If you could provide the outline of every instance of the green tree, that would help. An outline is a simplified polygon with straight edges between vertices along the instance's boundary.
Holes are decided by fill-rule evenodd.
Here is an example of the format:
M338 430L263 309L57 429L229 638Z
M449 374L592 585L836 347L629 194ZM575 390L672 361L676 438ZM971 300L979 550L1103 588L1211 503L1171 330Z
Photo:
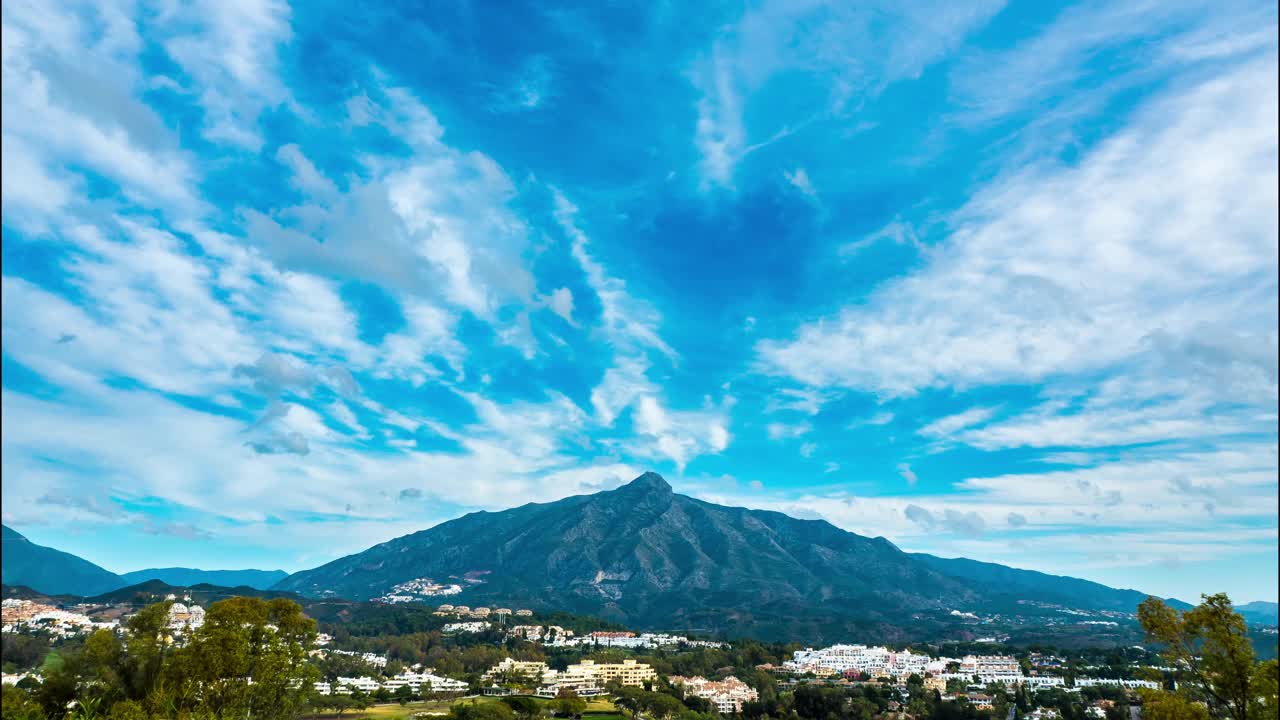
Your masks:
M450 716L452 720L515 720L515 715L508 704L500 702L494 702L478 703L473 701L469 703L461 703L453 707Z
M1277 717L1276 662L1258 663L1243 618L1235 612L1226 594L1202 595L1202 603L1191 610L1180 612L1157 598L1150 597L1139 606L1138 616L1148 642L1161 644L1163 657L1182 675L1179 691L1186 704L1167 697L1168 693L1146 693L1150 700L1171 718L1175 712L1192 712L1188 703L1203 702L1209 717L1215 720L1269 720Z
M523 720L534 720L542 715L542 705L532 697L522 696L509 696L502 698L501 702L507 705L517 717Z
M585 712L587 705L586 701L571 692L556 698L551 704L552 710L557 716L578 718Z
M43 720L47 717L40 704L25 690L9 685L3 685L0 691L0 720Z
M658 720L662 720L680 716L686 709L684 704L673 696L662 693L647 692L642 697L642 709L650 716Z
M169 648L168 615L171 602L162 602L147 606L131 617L126 626L126 637L120 670L123 681L122 690L128 699L141 700L152 695L159 683Z
M109 720L150 720L151 716L142 705L134 701L126 700L127 701L118 702L112 706L109 716Z
M1143 720L1210 720L1210 715L1206 706L1181 694L1159 691L1143 691L1141 695L1143 699Z
M307 662L306 649L315 637L315 622L304 616L298 603L280 598L267 601L260 598L236 597L211 604L204 625L192 633L186 645L174 654L173 660L166 668L164 687L157 689L157 695L171 694L183 707L216 717L294 717L305 706L318 672Z

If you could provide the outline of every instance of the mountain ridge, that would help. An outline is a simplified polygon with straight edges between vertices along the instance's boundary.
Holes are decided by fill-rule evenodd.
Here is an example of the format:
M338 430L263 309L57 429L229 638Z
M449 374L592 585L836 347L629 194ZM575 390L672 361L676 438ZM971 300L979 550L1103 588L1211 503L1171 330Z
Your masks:
M644 626L811 638L854 632L883 636L898 635L903 624L946 625L951 611L1050 613L1033 603L1057 603L1085 609L1133 611L1146 595L1086 581L974 561L959 562L907 553L885 538L871 538L845 531L824 520L803 520L775 512L723 506L677 494L660 475L648 473L612 490L493 512L477 512L373 546L366 550L290 576L274 587L306 595L364 600L396 592L395 585L416 579L462 587L457 600L471 605L524 603L535 609L554 608ZM1018 580L993 588L981 576L984 572Z
M37 591L53 595L70 594L75 595L98 594L118 587L119 576L89 561L67 552L36 544L4 524L0 533L0 582L6 585L25 586Z
M151 568L118 574L120 578L130 586L147 580L158 579L170 585L179 587L191 585L204 584L225 587L245 586L262 590L268 589L288 576L287 572L278 569L274 570L249 569L237 570L207 570L183 567L169 567L165 568Z
M55 595L94 596L150 580L160 580L174 586L205 584L230 587L245 586L264 591L288 576L283 570L204 570L193 568L152 568L117 574L71 553L36 544L9 526L3 524L0 547L3 558L0 582L7 585L28 587L35 591Z

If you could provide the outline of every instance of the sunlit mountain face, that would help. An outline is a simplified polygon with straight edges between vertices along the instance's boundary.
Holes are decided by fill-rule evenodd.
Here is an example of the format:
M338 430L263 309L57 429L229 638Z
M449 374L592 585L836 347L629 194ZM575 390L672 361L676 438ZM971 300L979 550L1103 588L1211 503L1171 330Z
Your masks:
M484 524L466 543L502 539L513 578L535 566L599 580L555 591L631 618L671 610L662 604L628 606L627 581L657 591L715 582L744 604L856 595L826 575L871 578L872 566L822 554L785 567L781 548L831 546L771 525L772 510L860 548L848 558L895 558L869 590L886 606L922 613L941 593L985 603L971 576L1004 571L937 560L961 557L1190 600L1223 590L1237 601L1276 601L1278 433L1277 11L1273 2L972 3L380 4L243 0L168 8L146 3L3 3L2 521L32 545L70 553L98 581L149 568L320 570L407 535ZM659 527L650 555L599 556L585 569L558 564L555 548ZM534 509L566 509L555 545L522 546L502 520ZM577 497L610 497L650 469L669 483L604 519ZM383 580L352 571L341 582L378 596ZM747 578L777 573L790 584L751 591ZM672 503L664 513L644 515L656 496Z

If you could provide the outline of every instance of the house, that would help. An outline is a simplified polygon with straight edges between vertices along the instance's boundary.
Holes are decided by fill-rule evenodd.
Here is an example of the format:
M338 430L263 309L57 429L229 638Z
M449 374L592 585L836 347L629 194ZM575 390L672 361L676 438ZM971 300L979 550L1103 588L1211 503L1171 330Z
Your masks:
M993 709L993 698L989 695L982 693L975 693L971 692L966 696L969 702L975 709L982 710L989 710Z

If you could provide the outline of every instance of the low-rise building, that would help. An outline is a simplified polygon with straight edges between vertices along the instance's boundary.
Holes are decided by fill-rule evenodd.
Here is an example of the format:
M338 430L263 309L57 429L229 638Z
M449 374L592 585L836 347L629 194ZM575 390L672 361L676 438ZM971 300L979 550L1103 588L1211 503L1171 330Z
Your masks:
M966 695L969 702L975 709L982 710L989 710L993 709L993 698L988 694L971 692Z
M381 683L376 679L365 676L360 677L338 677L333 686L340 686L354 690L359 690L367 693L371 693L377 690L381 687Z
M1161 689L1161 683L1155 681L1141 680L1106 678L1076 678L1074 682L1074 687L1105 686L1114 686L1123 687L1129 689Z

